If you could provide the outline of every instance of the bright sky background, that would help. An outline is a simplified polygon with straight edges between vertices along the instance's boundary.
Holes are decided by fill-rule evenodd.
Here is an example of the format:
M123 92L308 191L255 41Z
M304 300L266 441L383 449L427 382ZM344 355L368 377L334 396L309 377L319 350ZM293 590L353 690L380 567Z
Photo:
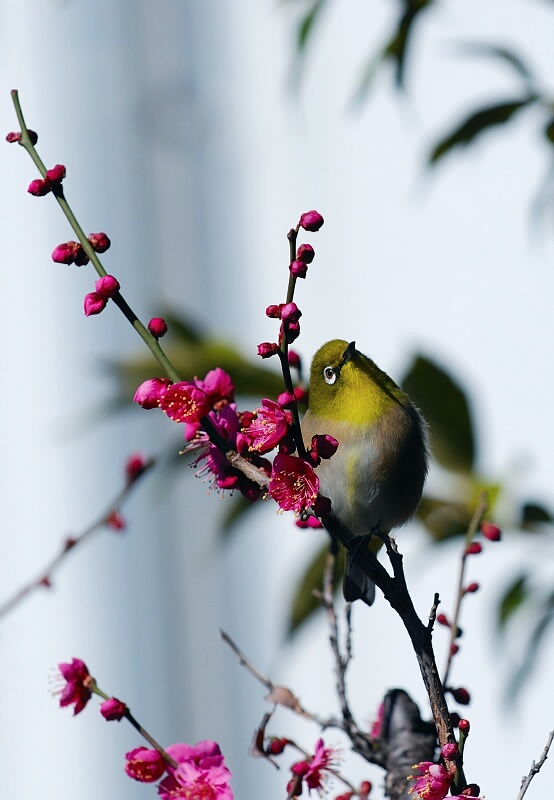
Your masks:
M106 230L114 243L104 263L120 280L126 298L145 321L168 302L253 353L258 342L274 337L274 323L264 316L265 305L282 300L287 280L287 232L303 210L315 207L325 215L325 228L312 240L318 256L296 298L304 314L299 346L307 360L327 338L350 338L395 378L418 350L432 356L458 375L473 396L483 472L513 485L512 501L535 498L553 506L554 436L551 365L554 234L551 207L538 231L531 226L529 210L553 156L538 134L545 123L532 111L506 130L488 135L466 153L455 153L432 175L422 169L426 152L435 139L476 106L517 96L519 85L507 67L456 54L455 43L478 40L512 47L536 69L547 91L552 91L554 10L549 2L442 2L418 27L405 100L394 95L385 70L361 112L348 111L348 100L368 54L383 42L394 16L390 2L332 2L312 44L300 93L290 91L294 5L258 0L119 0L24 0L4 6L0 31L0 116L5 133L16 128L8 90L18 87L28 124L39 131L39 151L48 165L61 162L69 167L65 192L87 231ZM275 682L289 682L308 708L333 710L333 679L322 622L315 622L290 646L281 641L288 599L307 557L321 542L317 534L302 534L265 504L255 511L241 535L215 559L217 520L224 505L196 481L157 478L142 487L125 510L130 530L122 537L104 534L68 561L49 595L35 596L3 623L0 665L0 797L151 798L155 794L122 775L123 754L140 743L128 725L106 725L94 708L73 719L48 696L48 674L58 661L83 657L105 690L127 701L138 718L163 742L219 739L233 773L236 798L285 797L286 774L247 756L251 734L265 710L261 689L239 668L217 638L222 626ZM113 306L91 320L82 315L82 298L95 281L92 272L51 264L49 252L71 234L51 198L33 199L24 190L36 174L24 151L0 147L5 278L0 308L4 323L2 440L4 455L0 575L1 599L38 571L66 535L86 526L119 488L123 461L131 451L162 452L175 438L167 420L141 411L78 427L111 392L101 362L139 351L140 342ZM466 771L490 799L513 797L554 723L552 642L518 708L501 709L503 678L520 649L499 650L492 636L493 607L508 577L529 560L544 585L553 545L513 533L472 564L471 578L483 581L483 592L468 601L462 622L467 636L452 678L473 692ZM356 609L351 698L360 720L370 721L386 689L402 685L424 706L423 688L400 625L382 601L373 610ZM426 615L436 590L451 609L457 546L431 551L416 526L399 534L417 607ZM272 733L294 735L309 749L319 734L280 711ZM527 796L541 797L552 774L549 761ZM350 774L380 782L380 773L357 763Z

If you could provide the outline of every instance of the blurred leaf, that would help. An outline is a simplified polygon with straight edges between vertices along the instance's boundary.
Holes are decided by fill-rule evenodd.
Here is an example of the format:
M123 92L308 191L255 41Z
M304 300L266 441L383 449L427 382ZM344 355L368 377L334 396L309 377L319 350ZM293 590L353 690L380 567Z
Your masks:
M475 456L475 445L473 427L468 400L464 391L443 369L424 356L417 356L402 383L402 387L422 412L430 427L433 454L439 464L447 469L464 472L471 472Z
M516 698L525 682L529 676L536 663L539 652L546 633L554 622L554 593L551 593L546 599L530 636L522 663L514 673L508 685L506 694L512 700Z
M544 133L548 141L552 144L554 144L554 117L548 122L546 127Z
M313 31L317 19L325 4L325 0L315 0L305 15L301 18L297 32L297 49L298 53L302 53L305 49Z
M502 60L514 69L519 76L527 82L534 81L534 76L522 59L510 50L501 46L493 45L482 42L468 42L459 44L459 48L470 55L485 56L490 56Z
M446 501L424 495L416 512L416 517L425 525L436 541L440 541L457 536L465 535L471 518L471 513L465 504Z
M520 527L527 529L540 530L540 526L535 527L535 523L550 523L554 522L554 519L550 512L543 506L535 503L525 503L522 508L521 515Z
M523 99L498 104L484 108L470 115L461 125L435 145L429 157L429 164L434 164L454 147L458 145L466 145L488 128L506 123L518 111L536 101L538 95L530 95Z
M530 592L527 582L529 577L524 572L509 584L500 600L498 607L497 622L499 633L504 631L506 624L513 615L525 602L529 596Z
M299 627L311 617L314 612L322 607L313 594L313 589L322 590L323 574L329 549L328 543L319 551L309 564L298 585L291 604L290 619L287 633L290 636L296 632ZM341 577L336 582L335 590L340 588L345 566L345 553L344 548L340 547L336 562L336 575Z
M404 82L405 66L408 48L413 32L413 27L416 17L422 10L431 5L433 0L403 0L404 11L400 17L397 29L384 49L384 59L389 58L395 62L395 82L398 89L404 89Z

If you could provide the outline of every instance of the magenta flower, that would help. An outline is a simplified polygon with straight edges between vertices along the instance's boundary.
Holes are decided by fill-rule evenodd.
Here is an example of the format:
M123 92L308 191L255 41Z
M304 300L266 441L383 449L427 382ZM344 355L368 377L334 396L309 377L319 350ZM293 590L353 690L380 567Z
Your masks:
M63 707L70 705L74 705L74 715L80 713L84 708L92 695L90 687L93 681L86 665L82 660L73 658L71 663L62 663L58 664L58 668L66 683L61 691L60 702L60 706Z
M10 132L5 137L7 142L12 143L19 142L21 141L22 133L20 132ZM30 129L26 129L30 140L33 145L37 144L38 138L38 134Z
M170 384L170 380L162 378L155 378L144 381L137 389L134 396L134 401L146 409L151 409L159 406L160 399L164 394Z
M159 317L157 318L153 318L149 321L148 326L148 330L154 337L158 339L162 337L166 334L168 329L166 321L163 318Z
M312 232L317 232L321 228L324 223L324 220L321 214L315 210L311 210L302 214L300 218L299 225L306 230Z
M126 712L126 705L122 702L115 698L110 698L102 703L100 707L100 712L107 721L120 721Z
M159 779L165 771L166 765L162 755L156 750L140 747L134 749L126 754L127 762L124 769L127 775L135 780L146 783L151 783Z
M294 393L285 391L277 397L277 402L279 406L286 409L290 409L294 406L296 402L296 398Z
M271 304L266 309L266 314L269 318L273 318L280 319L281 317L281 311L284 304Z
M283 408L277 403L269 399L263 399L261 408L256 411L256 417L247 428L242 429L250 441L250 450L266 454L279 444L280 440L288 434L292 421L291 413Z
M97 233L91 233L87 238L94 250L99 253L104 253L111 246L111 242L107 235L102 232Z
M288 354L288 360L289 366L293 368L300 369L301 361L299 354L295 350L289 349Z
M185 422L197 422L210 411L211 405L210 399L206 393L193 384L188 382L179 382L169 386L160 399L159 404L160 408L166 413L169 418L178 423Z
M457 743L453 742L447 742L441 749L441 757L448 761L455 760L459 757L459 751Z
M324 459L330 459L335 453L338 448L339 444L338 440L331 436L326 434L316 435L312 437L311 446L311 450L316 453L319 458Z
M298 512L313 505L317 498L319 490L319 480L312 468L306 461L295 456L279 453L274 459L271 479L269 486L269 493L277 503L282 510L291 510Z
M413 766L419 775L414 785L410 790L410 793L416 793L421 800L443 800L448 792L450 785L450 780L448 774L443 766L432 762L425 761ZM413 774L410 778L417 778Z
M281 319L290 323L295 323L299 320L302 315L302 313L294 301L283 306L281 310Z
M86 316L95 315L99 314L106 306L107 300L97 292L93 292L86 295L84 299L84 312Z
M205 741L193 746L182 744L171 745L166 751L178 764L177 768L171 770L171 774L159 784L158 791L162 800L233 800L233 793L229 783L231 778L231 773L225 765L223 756L218 745L214 742Z
M211 402L212 408L217 409L234 400L235 387L230 376L222 369L218 367L207 373L204 379L195 381L196 385L207 394Z
M292 772L306 782L309 789L323 789L324 773L330 769L332 769L335 764L336 751L332 748L328 748L324 747L323 739L319 739L316 744L314 755L311 760L298 762L292 766Z
M96 293L101 297L107 301L109 299L120 290L120 285L116 278L110 275L106 275L99 278L95 283Z

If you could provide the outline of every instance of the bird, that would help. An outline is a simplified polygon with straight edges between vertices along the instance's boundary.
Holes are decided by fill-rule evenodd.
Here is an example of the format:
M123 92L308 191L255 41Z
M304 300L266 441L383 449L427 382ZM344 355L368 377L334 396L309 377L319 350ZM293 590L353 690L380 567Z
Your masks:
M331 511L354 535L367 538L371 551L377 553L383 542L378 533L386 534L408 522L414 515L420 502L429 464L428 427L420 412L395 382L369 358L356 349L356 342L337 339L326 343L314 355L311 367L307 410L301 423L302 437L308 450L314 435L327 433L340 442L336 453L329 459L322 460L316 470L320 485L320 493L331 500ZM350 602L360 599L371 606L375 597L375 586L349 552L343 584L344 598Z

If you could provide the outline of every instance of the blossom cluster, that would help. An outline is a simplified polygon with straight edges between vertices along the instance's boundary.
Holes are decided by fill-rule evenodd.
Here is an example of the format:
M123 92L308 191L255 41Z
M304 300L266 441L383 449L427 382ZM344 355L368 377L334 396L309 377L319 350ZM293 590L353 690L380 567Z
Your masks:
M408 777L414 779L415 781L409 792L422 800L459 800L466 800L470 797L477 798L480 793L480 788L475 784L470 784L458 795L448 795L451 783L451 777L443 765L432 762L423 761L413 767L417 774ZM456 748L456 744L444 746ZM449 757L444 753L444 757Z
M233 800L233 793L230 785L231 773L227 767L218 744L212 741L203 741L193 745L178 743L163 749L136 748L126 754L125 773L139 782L150 783L160 780L157 789L162 800L190 800L196 798L206 800ZM74 714L81 713L94 693L101 694L85 663L81 659L73 658L71 662L58 664L58 669L65 683L59 690L61 707L74 705ZM137 726L124 703L113 697L104 700L100 707L101 714L108 721L119 721L126 717Z

